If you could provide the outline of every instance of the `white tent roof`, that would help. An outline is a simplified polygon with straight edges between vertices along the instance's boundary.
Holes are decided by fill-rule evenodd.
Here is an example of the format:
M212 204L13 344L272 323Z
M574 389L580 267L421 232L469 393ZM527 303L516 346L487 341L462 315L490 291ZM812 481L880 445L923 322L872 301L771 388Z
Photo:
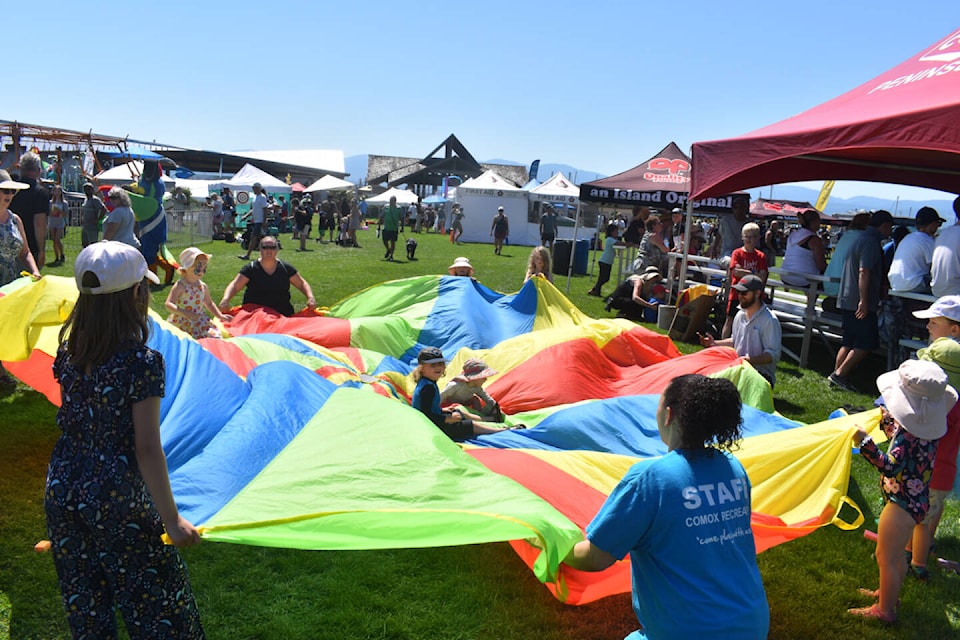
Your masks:
M116 184L133 182L138 180L143 171L143 161L130 161L130 162L116 166L101 172L95 177L99 182ZM174 184L174 179L163 174L162 179L165 185L169 186Z
M366 200L367 204L380 205L384 205L389 204L390 197L396 196L398 205L407 205L416 203L418 199L417 195L411 191L404 189L400 189L393 187L379 195Z
M542 184L530 190L530 200L541 200L575 202L579 197L579 188L574 185L561 173L557 172L552 177Z
M233 190L247 191L251 191L254 183L260 183L266 192L283 193L288 193L292 192L292 187L281 180L278 179L251 164L247 163L230 179L211 185L215 187L220 187L224 186L229 187Z
M471 189L480 190L517 191L521 190L510 182L496 173L492 170L488 170L476 178L465 181L457 188L462 191Z
M331 175L325 175L304 189L304 192L328 191L351 190L356 186L348 181L337 178Z

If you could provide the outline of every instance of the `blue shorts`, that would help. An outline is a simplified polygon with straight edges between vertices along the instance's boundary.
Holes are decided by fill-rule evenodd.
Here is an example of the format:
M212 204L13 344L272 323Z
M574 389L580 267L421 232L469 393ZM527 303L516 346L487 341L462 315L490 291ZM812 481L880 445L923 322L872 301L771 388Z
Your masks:
M842 346L852 349L861 349L871 351L879 347L878 317L876 312L869 312L863 320L856 318L855 311L841 310L842 318L842 328L843 334L841 342Z

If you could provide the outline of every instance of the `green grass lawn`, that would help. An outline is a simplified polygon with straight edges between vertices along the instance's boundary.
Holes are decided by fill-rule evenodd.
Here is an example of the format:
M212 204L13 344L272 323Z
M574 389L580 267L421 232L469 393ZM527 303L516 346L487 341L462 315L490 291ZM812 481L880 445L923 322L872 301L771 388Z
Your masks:
M207 632L210 639L564 639L619 639L636 627L628 593L581 607L568 607L555 600L505 543L451 548L347 552L310 552L209 543L184 551ZM928 585L908 579L903 590L899 625L891 630L846 616L846 608L866 604L855 592L859 586L877 587L877 568L871 557L874 545L855 532L825 527L811 535L764 552L758 557L771 609L771 638L946 638L960 635L960 576L933 569ZM42 396L21 386L15 393L0 397L4 443L0 450L0 637L46 639L68 637L51 558L33 551L34 543L46 537L42 501L46 463L57 434L54 408ZM283 235L281 258L293 263L313 287L319 305L328 306L357 291L385 280L443 272L458 254L470 257L480 281L499 292L515 292L522 284L529 248L508 246L496 257L491 245L451 245L446 238L428 234L418 235L417 261L405 262L403 248L397 247L398 262L388 263L373 230L359 231L360 250L310 242L310 253L293 252L298 243ZM833 409L843 405L870 407L874 396L829 390L824 381L833 361L822 345L814 344L811 370L781 362L774 396L777 409L786 416L806 422L822 421ZM849 495L864 511L869 529L874 529L880 503L877 471L859 458L854 461ZM200 245L214 255L206 280L216 300L241 265L238 245L219 242ZM937 554L960 560L960 506L950 502L937 541ZM589 316L607 317L602 300L585 295L594 279L580 275L573 279L568 297ZM876 357L853 380L865 391L884 364ZM153 308L162 315L167 288L153 293ZM79 233L67 236L68 260L76 256ZM46 272L69 276L70 264ZM303 296L294 290L294 306L303 306ZM564 291L567 279L558 277L557 287ZM679 345L685 353L700 347ZM175 255L185 246L171 246Z

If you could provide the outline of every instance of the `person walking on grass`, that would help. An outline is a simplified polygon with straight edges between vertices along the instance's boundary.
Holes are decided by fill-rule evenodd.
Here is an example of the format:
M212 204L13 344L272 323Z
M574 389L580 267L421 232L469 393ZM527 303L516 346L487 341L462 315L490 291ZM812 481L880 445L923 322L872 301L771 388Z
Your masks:
M609 281L615 256L615 247L619 241L619 225L612 223L607 225L603 251L599 259L599 271L598 278L595 284L587 293L587 295L601 297L602 295L602 287Z
M505 239L509 236L509 222L507 217L504 212L504 207L500 206L493 220L490 232L490 235L494 237L494 242L495 248L494 253L500 256Z
M394 253L399 232L402 232L404 228L402 211L397 206L397 201L395 196L391 196L389 204L382 209L378 220L378 231L386 250L384 258L389 261L393 261Z

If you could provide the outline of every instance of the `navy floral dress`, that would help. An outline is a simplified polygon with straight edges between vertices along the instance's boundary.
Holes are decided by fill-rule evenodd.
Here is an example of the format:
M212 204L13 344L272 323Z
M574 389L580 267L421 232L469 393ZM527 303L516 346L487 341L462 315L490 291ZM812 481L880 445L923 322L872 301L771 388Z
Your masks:
M919 523L923 520L929 508L929 485L932 475L939 440L925 440L915 437L900 426L892 437L886 454L881 451L871 439L865 439L860 448L860 453L881 472L881 490L885 501L889 501L903 508Z
M121 614L131 638L204 638L199 615L183 561L176 547L162 544L163 525L138 468L132 412L134 403L164 394L164 363L161 353L132 342L88 375L72 366L64 346L59 350L52 369L61 386L62 404L56 418L62 433L54 448L48 471L44 503L49 536L66 612L74 638L116 638L116 610Z

